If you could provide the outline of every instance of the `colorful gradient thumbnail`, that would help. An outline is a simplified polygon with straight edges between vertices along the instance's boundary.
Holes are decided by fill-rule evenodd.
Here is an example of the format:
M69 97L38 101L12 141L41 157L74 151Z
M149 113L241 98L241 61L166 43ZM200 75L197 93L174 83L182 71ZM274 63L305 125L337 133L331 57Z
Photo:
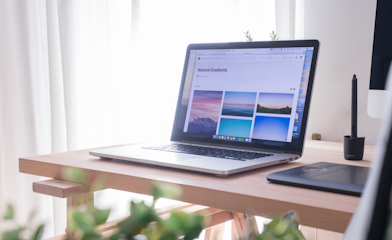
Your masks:
M194 92L188 126L187 132L210 134L215 134L217 127L217 123L219 119L220 108L222 100L223 91L205 91L195 90Z
M225 94L223 106L222 111L222 115L240 116L249 117L253 117L253 115L255 104L257 93L255 92L225 92Z
M256 116L254 125L252 138L255 139L269 140L276 141L287 141L288 132L290 120L290 118L280 117L279 117Z
M250 136L251 127L252 123L252 120L233 119L221 118L219 130L219 135L229 136L240 137L249 138Z
M259 93L259 97L256 112L261 113L285 114L291 114L293 101L294 97L294 94L286 93Z

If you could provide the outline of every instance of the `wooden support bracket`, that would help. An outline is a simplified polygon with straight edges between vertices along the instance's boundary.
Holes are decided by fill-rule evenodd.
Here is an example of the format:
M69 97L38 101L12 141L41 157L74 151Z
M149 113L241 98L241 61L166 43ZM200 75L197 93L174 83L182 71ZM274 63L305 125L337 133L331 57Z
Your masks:
M90 186L76 183L68 182L60 180L53 179L49 179L49 180L40 181L36 182L33 183L33 191L37 193L48 195L61 198L65 198L72 197L78 195L84 194L90 192Z
M94 200L94 193L90 191L90 186L81 184L68 182L54 179L39 181L33 183L33 191L37 193L48 195L61 198L67 198L67 211L82 204L93 204ZM188 213L203 214L209 220L205 227L207 228L210 234L212 227L233 219L233 216L231 212L209 207L185 203L181 203L169 207L161 208L156 210L158 214L162 219L166 219L169 217L172 210L180 210ZM122 221L126 218L121 218L104 224L99 227L98 231L105 235L116 228L118 222ZM49 239L58 240L66 239L66 234Z

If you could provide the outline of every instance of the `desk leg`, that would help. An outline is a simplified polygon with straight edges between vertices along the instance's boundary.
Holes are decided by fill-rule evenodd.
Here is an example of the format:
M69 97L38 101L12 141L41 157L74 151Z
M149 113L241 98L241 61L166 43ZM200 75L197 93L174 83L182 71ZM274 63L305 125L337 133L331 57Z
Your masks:
M92 192L88 193L87 193L70 197L67 198L67 212L73 208L77 207L81 205L85 205L94 204L94 193Z
M237 234L234 234L234 237L237 236L237 239L247 239L247 238L251 231L256 231L258 234L258 230L257 223L255 217L248 215L240 213L232 213L233 217L234 227L235 225L235 230ZM232 238L233 240L233 235Z
M76 208L81 205L87 205L94 204L94 195L95 194L92 192L87 193L73 196L71 197L67 197L67 228L70 220L68 215L73 208ZM66 233L69 234L67 230L66 228ZM71 232L70 234L72 234Z
M212 235L211 232L212 234L212 226L211 228L207 228L205 234L204 240L210 240Z
M223 240L224 230L225 226L225 222L222 223L217 225L216 225L212 227L206 229L205 237L204 240Z
M236 229L236 225L234 220L232 220L231 223L231 240L238 240L239 238L238 234L238 230Z

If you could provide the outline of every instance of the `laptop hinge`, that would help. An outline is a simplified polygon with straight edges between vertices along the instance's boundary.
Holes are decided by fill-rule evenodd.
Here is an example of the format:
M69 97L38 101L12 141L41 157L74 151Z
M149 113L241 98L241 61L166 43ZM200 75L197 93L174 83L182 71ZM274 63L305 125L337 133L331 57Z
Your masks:
M254 151L265 152L269 152L278 154L287 153L284 151L280 151L263 148L257 148L238 146L227 145L221 144L217 144L211 143L205 144L198 142L196 142L180 140L181 141L173 141L171 142L180 143L185 143L198 145L203 146L211 146L225 148L230 148L244 150Z

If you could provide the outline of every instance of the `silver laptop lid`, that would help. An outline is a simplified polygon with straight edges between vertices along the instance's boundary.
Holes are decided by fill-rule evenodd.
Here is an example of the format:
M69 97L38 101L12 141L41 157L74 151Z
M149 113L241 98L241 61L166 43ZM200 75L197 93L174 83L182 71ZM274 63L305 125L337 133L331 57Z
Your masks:
M188 46L171 140L236 147L259 150L271 150L294 153L301 155L303 144L319 44L317 40L297 41L251 42L203 44L192 44Z

